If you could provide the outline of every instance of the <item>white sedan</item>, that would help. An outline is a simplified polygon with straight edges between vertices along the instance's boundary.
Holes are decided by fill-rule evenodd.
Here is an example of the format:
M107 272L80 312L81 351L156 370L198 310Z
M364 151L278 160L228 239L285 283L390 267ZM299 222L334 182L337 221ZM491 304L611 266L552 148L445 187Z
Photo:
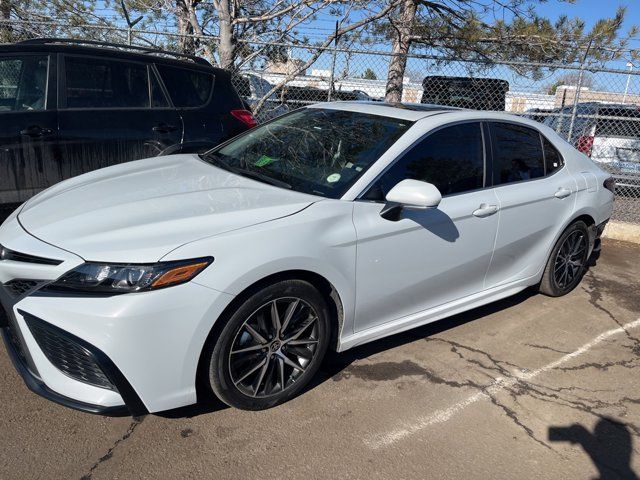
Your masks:
M213 395L240 409L265 409L298 395L316 372L327 349L344 350L515 294L532 285L551 297L566 294L578 284L612 210L613 183L609 176L543 124L505 114L469 111L421 105L341 102L306 107L257 127L203 155L179 155L153 158L111 167L67 180L37 195L12 214L0 228L0 322L9 353L29 388L56 402L93 413L137 415L185 406Z

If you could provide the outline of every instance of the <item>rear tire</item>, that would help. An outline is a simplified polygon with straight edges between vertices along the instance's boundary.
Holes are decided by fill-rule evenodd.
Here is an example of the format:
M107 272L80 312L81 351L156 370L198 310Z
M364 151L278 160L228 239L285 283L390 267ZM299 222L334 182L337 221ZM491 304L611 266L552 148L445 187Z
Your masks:
M287 401L297 395L310 381L318 369L328 347L330 336L330 320L328 307L323 297L313 285L303 280L284 280L266 287L254 293L229 317L217 338L213 339L213 348L207 348L208 381L215 395L228 405L244 410L260 410L272 407Z
M574 289L580 282L585 272L588 258L589 236L587 225L581 221L576 221L564 231L556 243L548 259L542 279L539 286L539 291L547 296L557 297L565 295Z

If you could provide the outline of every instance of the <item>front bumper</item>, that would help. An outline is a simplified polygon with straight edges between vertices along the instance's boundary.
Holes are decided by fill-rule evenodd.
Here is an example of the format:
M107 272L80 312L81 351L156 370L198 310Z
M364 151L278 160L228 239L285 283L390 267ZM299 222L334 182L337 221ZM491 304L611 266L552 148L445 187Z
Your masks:
M31 390L53 401L69 407L93 413L113 415L125 414L138 415L175 408L196 402L196 375L200 354L213 324L233 297L194 283L189 283L157 291L104 297L49 295L38 289L84 261L80 257L42 242L26 233L13 218L0 227L0 244L13 250L41 257L61 260L57 266L10 260L0 260L0 304L7 313L4 324L0 321L5 344L15 366ZM78 363L103 373L109 381L99 387L77 367ZM7 284L16 279L38 282L35 287L17 291L8 289Z

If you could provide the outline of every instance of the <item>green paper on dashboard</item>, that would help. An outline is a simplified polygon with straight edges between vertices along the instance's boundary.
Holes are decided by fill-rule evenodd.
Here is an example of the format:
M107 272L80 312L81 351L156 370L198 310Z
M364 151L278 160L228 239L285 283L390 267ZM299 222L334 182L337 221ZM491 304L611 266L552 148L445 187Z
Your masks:
M261 167L263 167L272 163L276 161L277 160L273 158L265 155L262 155L254 164L254 166Z

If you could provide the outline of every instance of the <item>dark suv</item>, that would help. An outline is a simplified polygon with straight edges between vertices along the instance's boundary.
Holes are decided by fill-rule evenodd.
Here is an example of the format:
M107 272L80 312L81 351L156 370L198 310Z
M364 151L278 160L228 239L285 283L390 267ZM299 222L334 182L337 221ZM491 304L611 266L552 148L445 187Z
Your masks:
M204 59L143 48L93 42L56 39L37 39L14 44L0 45L0 205L21 202L43 189L66 178L113 164L169 153L205 150L255 125L255 121L232 86L229 72L213 67Z

